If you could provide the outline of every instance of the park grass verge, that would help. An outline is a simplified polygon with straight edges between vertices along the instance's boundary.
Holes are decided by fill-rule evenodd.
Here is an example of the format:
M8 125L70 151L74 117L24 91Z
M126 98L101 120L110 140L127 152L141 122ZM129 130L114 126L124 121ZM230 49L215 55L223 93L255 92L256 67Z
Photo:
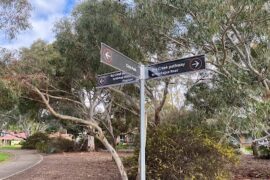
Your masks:
M6 146L0 146L0 150L16 150L21 149L21 145L16 145L10 146L12 145L8 145Z
M5 161L11 158L12 156L10 153L0 152L0 163Z

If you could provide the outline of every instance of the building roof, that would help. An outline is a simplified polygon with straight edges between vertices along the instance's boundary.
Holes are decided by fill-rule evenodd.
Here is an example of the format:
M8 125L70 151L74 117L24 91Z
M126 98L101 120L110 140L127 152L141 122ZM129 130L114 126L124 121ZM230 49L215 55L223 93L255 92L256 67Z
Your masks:
M22 133L8 132L2 132L2 135L0 136L0 140L21 140L26 139L26 133Z

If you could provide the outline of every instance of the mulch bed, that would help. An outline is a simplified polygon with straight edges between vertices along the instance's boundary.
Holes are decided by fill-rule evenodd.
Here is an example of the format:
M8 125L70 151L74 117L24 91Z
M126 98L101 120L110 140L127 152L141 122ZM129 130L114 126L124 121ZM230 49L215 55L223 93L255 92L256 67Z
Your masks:
M38 165L24 172L9 178L9 180L87 180L117 180L121 179L117 167L113 161L111 155L106 152L92 152L90 153L84 152L80 153L69 153L59 154L45 155L43 161Z
M117 168L115 164L112 160L111 155L107 152L92 152L90 153L84 152L80 153L68 153L48 155L44 155L44 160L38 165L24 172L9 178L9 180L87 180L117 180L121 179ZM238 166L232 169L233 175L234 173L233 179L236 180L255 180L253 179L262 180L270 180L270 160L262 159L257 159L250 155L242 155ZM127 156L127 153L122 153L121 156Z
M235 168L232 170L234 174L234 179L237 180L243 180L243 179L247 180L252 179L252 180L256 179L261 180L270 180L270 159L258 159L251 155L242 155L240 160L240 164Z

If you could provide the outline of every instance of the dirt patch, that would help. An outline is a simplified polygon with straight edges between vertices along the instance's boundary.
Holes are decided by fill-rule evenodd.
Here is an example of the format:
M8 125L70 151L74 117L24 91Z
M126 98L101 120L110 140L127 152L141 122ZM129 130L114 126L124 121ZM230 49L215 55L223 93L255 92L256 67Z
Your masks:
M264 159L258 159L251 155L242 155L240 159L240 163L236 168L232 170L234 174L234 178L235 180L239 180L246 179L244 180L250 179L254 180L255 179L261 180L264 179L270 179L270 160Z
M38 165L24 172L9 178L9 180L87 180L119 180L120 176L117 167L113 161L111 155L106 152L100 152L86 153L74 153L56 154L44 156L44 160ZM127 154L121 154L121 156L125 156Z

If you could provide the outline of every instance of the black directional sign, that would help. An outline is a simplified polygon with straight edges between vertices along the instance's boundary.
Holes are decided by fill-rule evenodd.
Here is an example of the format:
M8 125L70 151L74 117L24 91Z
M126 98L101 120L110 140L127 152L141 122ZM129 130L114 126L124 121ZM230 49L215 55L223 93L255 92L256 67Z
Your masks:
M198 55L200 56L196 56L185 58L179 59L177 60L169 61L161 63L154 64L147 67L148 71L148 77L149 79L161 77L170 76L177 74L193 71L195 71L205 69L205 56L203 55Z
M138 79L126 73L119 71L115 72L114 72L97 76L97 87L100 88L111 86L122 84L126 84L133 83L138 81Z
M103 43L101 43L101 62L111 66L121 71L123 71L131 75L139 78L140 74L140 69L139 64L138 64L134 61L128 57L124 55L116 50Z

